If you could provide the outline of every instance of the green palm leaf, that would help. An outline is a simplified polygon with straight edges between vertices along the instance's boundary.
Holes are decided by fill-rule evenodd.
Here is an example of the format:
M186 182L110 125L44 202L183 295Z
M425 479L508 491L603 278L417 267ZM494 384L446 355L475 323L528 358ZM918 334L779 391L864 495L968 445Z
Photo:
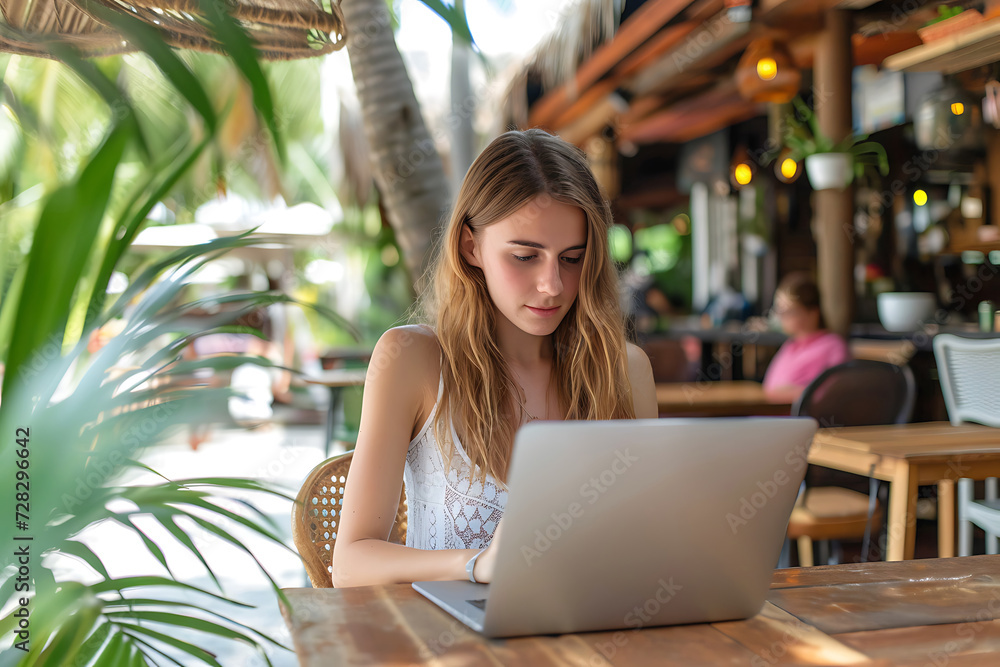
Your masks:
M2 395L11 397L16 374L41 344L50 343L61 346L72 296L93 245L114 180L115 169L131 136L124 126L116 125L75 182L59 188L50 196L39 220L26 271L25 282L47 298L39 300L19 298L15 327L7 354ZM65 220L72 220L71 237L67 238Z
M284 545L276 522L244 498L222 499L251 492L291 497L255 481L208 477L127 487L116 482L125 471L150 470L138 460L143 449L158 442L171 428L220 413L232 390L182 385L180 381L200 369L224 371L246 362L278 367L264 358L236 357L189 361L181 354L191 341L208 332L248 331L230 326L235 317L272 304L298 302L280 293L241 293L203 299L175 307L189 275L230 249L280 239L242 234L174 252L145 266L117 299L106 297L110 276L127 259L126 252L155 204L170 197L213 143L220 122L205 85L189 64L161 41L155 31L127 16L109 13L103 3L82 0L144 49L176 96L201 124L172 145L146 121L152 116L117 84L134 80L120 71L120 61L96 65L57 45L53 52L67 64L31 63L43 82L29 103L42 110L35 119L28 104L16 108L26 124L36 123L45 145L29 145L20 159L30 163L35 152L55 157L69 135L42 103L59 85L100 113L113 112L103 139L73 176L51 191L40 208L29 255L0 304L0 351L6 370L0 406L0 432L12 433L16 424L32 426L32 506L52 509L32 515L36 552L47 556L33 571L36 605L32 618L32 651L23 664L147 665L152 664L220 664L216 655L170 633L169 628L190 630L254 646L270 665L262 643L283 647L273 637L203 607L223 603L249 607L226 596L195 536L225 541L250 555L281 598L277 585L241 537L247 535ZM245 31L225 13L221 0L203 2L205 19L252 90L254 104L282 159L285 151L269 86ZM93 527L109 520L132 532L170 576L112 577L98 547L83 542ZM163 547L174 540L200 560L220 594L174 579ZM49 568L61 555L85 565L100 581L90 585L55 580ZM86 353L88 334L116 317L124 319L126 330L93 356ZM211 307L223 311L209 322L193 325L183 317L193 309ZM9 569L0 571L0 603L14 593ZM322 306L308 305L357 337L352 325ZM4 637L17 623L11 612L0 619ZM136 368L114 375L125 358L136 359ZM0 455L9 457L13 447L4 440ZM141 162L135 163L129 144L138 146ZM114 502L130 502L132 509L119 511ZM166 384L139 383L151 377ZM165 539L149 527L166 529ZM36 352L45 344L49 352L41 357ZM56 392L68 383L72 393Z
M129 244L133 241L141 226L156 203L162 200L203 153L210 141L210 136L193 146L187 146L184 141L176 155L171 154L163 166L153 170L146 184L138 189L115 228L120 235L114 235L108 247L95 283L95 287L87 313L85 330L90 330L104 305L107 288L111 275Z
M82 644L76 654L75 659L71 664L82 666L91 662L102 650L109 641L113 628L112 623L100 622L95 626L95 630Z
M213 667L222 667L213 654L190 643L141 625L119 622L117 624L121 632L130 638L148 647L153 648L143 637L156 640L190 655L203 662Z
M105 603L106 616L112 618L114 612L122 612L126 610L137 610L141 613L147 613L157 610L154 608L165 608L184 609L194 613L205 613L227 623L231 623L264 640L278 646L283 646L278 640L249 626L233 620L217 612L201 608L186 602L146 598L123 598L121 601ZM151 607L151 610L143 610L147 607Z
M125 635L118 631L113 631L110 639L99 656L93 667L114 667L126 663L126 657L129 652L129 647L126 641ZM113 624L106 624L110 629Z

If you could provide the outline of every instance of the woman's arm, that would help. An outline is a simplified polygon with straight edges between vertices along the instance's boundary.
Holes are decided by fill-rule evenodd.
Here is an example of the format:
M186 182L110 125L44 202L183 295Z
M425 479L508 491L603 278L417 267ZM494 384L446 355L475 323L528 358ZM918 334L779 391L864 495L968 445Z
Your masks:
M636 418L658 418L658 407L654 380L650 362L645 352L637 346L631 343L627 343L627 349L629 369L628 373L631 386L633 402Z
M387 542L396 514L402 489L403 470L411 432L427 391L427 378L437 376L439 349L433 334L418 327L398 327L385 332L374 348L366 379L359 435L345 488L333 558L333 584L339 587L432 580L466 579L465 564L477 550L420 550ZM436 396L436 380L433 387Z

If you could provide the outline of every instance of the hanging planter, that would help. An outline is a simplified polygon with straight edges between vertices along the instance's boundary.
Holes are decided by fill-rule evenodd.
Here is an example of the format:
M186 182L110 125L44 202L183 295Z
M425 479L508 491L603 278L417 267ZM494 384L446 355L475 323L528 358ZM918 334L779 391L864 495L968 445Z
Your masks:
M854 175L854 161L852 153L829 152L831 153L817 153L810 155L805 158L806 171L811 185L814 190L843 189L852 182Z
M849 135L839 141L834 141L821 132L813 111L799 98L795 98L785 123L787 128L783 133L784 149L779 155L784 159L804 162L809 180L814 190L842 189L850 184L855 176L860 176L864 173L866 166L876 168L883 177L889 174L888 156L883 146L874 141L867 141L867 135Z

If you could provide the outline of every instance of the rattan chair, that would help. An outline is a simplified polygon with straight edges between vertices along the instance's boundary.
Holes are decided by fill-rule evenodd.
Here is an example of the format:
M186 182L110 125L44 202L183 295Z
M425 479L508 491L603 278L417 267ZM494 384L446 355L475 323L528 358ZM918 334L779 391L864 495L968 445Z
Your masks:
M345 484L354 452L349 452L324 461L312 470L301 487L292 510L292 529L293 541L302 559L313 588L332 588L332 558ZM405 545L407 524L407 506L404 492L401 496L394 524L388 541Z
M826 370L806 388L792 409L792 416L813 416L822 427L860 426L909 422L915 401L916 387L913 374L909 366L871 360L852 360ZM823 561L829 560L826 551L827 541L862 539L862 557L866 559L873 526L881 526L882 511L877 499L878 481L870 479L868 494L839 486L814 486L806 484L791 514L787 532L789 539L797 540L800 566L813 566L813 540L820 541L823 547Z
M933 339L933 346L943 394L950 421L954 426L969 421L1000 428L1000 395L997 391L997 379L1000 375L1000 340L993 339L981 340L969 339L942 333ZM972 555L972 524L977 525L986 532L986 554L997 554L1000 531L1000 503L998 499L997 478L987 478L985 488L985 499L979 500L974 499L974 481L964 477L957 482L958 535L958 555L963 556Z

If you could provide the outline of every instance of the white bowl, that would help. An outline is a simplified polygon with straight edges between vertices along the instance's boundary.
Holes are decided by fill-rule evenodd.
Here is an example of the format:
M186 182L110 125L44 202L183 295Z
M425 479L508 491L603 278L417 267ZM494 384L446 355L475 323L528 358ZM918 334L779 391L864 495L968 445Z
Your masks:
M880 321L886 330L896 332L902 332L915 331L932 318L937 309L937 301L934 294L921 292L888 292L877 295L877 308Z

